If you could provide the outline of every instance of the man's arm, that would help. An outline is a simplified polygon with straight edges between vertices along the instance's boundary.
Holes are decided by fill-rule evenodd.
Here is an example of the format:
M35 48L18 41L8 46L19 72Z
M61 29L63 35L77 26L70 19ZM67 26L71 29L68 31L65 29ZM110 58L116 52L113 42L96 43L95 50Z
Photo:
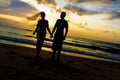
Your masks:
M58 22L58 20L57 20L54 27L52 31L52 35L53 35L56 29Z
M66 22L65 32L64 37L64 41L66 37L68 32L68 22Z

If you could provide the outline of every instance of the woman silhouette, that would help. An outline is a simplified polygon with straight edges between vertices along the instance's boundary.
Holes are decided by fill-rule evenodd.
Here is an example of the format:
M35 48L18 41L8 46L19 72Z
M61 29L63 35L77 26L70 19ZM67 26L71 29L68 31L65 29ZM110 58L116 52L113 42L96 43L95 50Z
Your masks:
M50 28L49 30L48 20L45 19L45 13L44 12L40 12L41 18L43 18L39 20L37 24L37 26L34 32L33 31L33 36L36 32L37 34L37 38L36 51L36 57L39 57L39 53L41 52L41 49L43 45L44 39L45 41L46 33L46 28L51 36Z
M65 40L66 36L68 32L68 22L64 18L66 16L66 13L65 12L61 12L61 14L60 17L61 19L59 19L56 21L56 23L53 29L53 27L52 36L54 34L55 31L55 35L54 35L53 44L52 44L52 50L53 50L53 53L51 59L54 60L55 57L56 51L58 51L58 55L57 55L57 61L59 61L59 57L61 52L61 49L62 49L63 40ZM65 30L64 29L65 29ZM65 32L64 32L65 31Z

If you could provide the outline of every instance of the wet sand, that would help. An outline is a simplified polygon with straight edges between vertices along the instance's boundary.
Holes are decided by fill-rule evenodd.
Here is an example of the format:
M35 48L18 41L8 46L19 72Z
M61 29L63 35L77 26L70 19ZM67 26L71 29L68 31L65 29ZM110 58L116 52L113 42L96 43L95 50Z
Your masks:
M35 58L35 50L34 48L24 47L13 45L5 44L1 43L0 46L0 80L120 80L120 63L116 62L103 60L97 59L93 59L81 57L77 57L64 54L62 54L60 58L62 62L58 63L55 61L50 61L49 58L50 58L52 54L51 51L42 50L41 55L40 53L40 58L38 59Z

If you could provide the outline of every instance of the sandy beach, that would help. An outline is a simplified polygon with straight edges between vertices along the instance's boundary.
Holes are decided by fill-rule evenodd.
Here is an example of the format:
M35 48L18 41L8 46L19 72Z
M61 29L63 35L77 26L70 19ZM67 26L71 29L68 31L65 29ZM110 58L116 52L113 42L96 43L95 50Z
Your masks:
M35 59L35 49L33 48L24 47L13 45L5 44L1 43L0 46L0 80L120 80L120 63L116 62L109 61L103 60L93 59L78 57L62 54L60 58L61 59L61 63L54 62L49 60L52 54L51 51L48 51L42 50L41 54L39 59Z

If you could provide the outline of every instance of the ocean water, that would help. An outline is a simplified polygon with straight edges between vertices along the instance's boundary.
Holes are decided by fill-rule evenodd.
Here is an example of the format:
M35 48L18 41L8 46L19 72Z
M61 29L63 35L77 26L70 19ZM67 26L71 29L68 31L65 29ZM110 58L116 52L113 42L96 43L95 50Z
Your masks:
M62 51L71 52L75 54L82 54L86 55L99 57L113 60L120 61L120 44L113 43L100 41L90 39L80 38L72 36L67 36L66 40L64 41ZM33 33L33 30L20 28L19 28L4 26L0 26L0 40L10 41L12 42L26 45L27 44L34 46L36 45L36 36L31 34ZM48 36L47 34L46 39L43 46L49 48L51 48L52 43L52 39L49 38L49 34Z

